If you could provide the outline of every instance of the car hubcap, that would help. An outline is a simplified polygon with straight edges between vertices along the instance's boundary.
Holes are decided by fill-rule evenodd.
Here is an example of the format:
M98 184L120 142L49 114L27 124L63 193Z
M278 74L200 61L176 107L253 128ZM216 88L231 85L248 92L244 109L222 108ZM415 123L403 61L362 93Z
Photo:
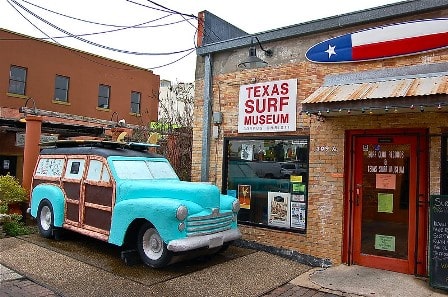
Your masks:
M156 260L161 257L161 256L163 252L163 244L161 239L158 233L153 229L148 229L145 233L143 239L143 249L146 255L151 259Z
M51 212L48 206L43 206L45 207L42 207L40 218L41 226L44 230L49 230L49 229L51 225Z

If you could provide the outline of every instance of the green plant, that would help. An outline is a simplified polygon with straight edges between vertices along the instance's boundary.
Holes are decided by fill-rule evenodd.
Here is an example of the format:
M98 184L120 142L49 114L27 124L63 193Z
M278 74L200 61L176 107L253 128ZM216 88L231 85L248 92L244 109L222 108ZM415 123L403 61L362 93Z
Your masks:
M8 175L0 176L0 213L8 213L8 205L19 202L23 202L27 200L27 191L22 187L17 179L11 175L7 174Z
M7 220L3 223L3 231L9 236L13 236L26 235L31 233L30 227L26 226L25 224L22 220L22 216L18 214L11 214Z

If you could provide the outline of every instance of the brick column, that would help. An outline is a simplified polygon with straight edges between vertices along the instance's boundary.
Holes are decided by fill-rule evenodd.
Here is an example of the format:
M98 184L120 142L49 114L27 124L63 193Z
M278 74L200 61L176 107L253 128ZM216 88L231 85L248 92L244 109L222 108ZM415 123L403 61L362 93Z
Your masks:
M40 150L39 146L41 133L42 120L42 116L31 115L27 115L25 119L26 119L26 125L25 140L24 151L23 174L23 178L22 185L30 194L31 188L31 181L33 172Z

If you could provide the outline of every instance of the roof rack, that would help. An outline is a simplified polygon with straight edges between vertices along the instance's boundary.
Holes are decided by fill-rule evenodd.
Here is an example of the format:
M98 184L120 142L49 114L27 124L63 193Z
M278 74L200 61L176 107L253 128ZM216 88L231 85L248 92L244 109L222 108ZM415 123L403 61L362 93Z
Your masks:
M115 149L121 148L124 149L129 149L139 151L144 151L151 147L159 147L159 145L146 143L132 142L122 142L102 140L60 140L46 143L42 143L41 146L51 146L60 148L65 147L99 147Z

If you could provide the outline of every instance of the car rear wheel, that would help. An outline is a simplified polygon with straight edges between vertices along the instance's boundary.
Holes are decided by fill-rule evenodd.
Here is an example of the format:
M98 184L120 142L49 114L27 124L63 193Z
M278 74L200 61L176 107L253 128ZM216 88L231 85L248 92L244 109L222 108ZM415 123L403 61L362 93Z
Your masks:
M53 208L51 204L48 200L42 200L38 208L37 217L37 221L39 233L44 237L47 238L52 238L53 236L54 222L54 215Z
M167 248L167 246L156 229L149 223L145 223L139 230L137 246L138 251L140 256L142 260L145 264L155 268L166 266L171 260L172 254Z

